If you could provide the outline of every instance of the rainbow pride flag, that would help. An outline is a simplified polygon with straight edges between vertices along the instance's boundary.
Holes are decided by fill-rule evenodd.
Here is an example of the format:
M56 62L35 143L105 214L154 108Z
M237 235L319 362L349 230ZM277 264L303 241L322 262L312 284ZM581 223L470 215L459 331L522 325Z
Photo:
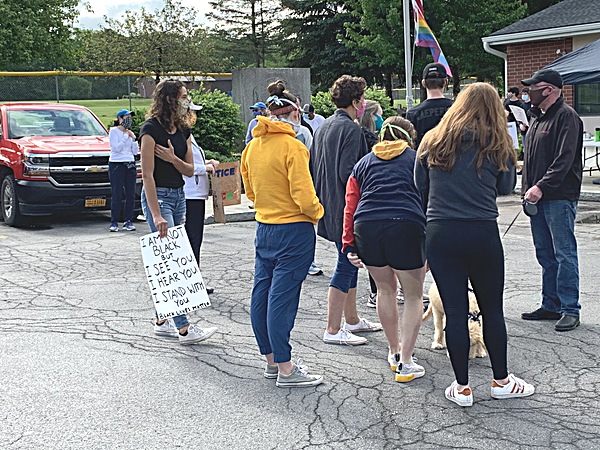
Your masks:
M427 23L424 16L422 0L412 0L414 20L415 20L415 45L422 47L429 47L431 51L434 61L443 65L446 69L448 76L453 77L447 61L442 51L440 46L431 29Z

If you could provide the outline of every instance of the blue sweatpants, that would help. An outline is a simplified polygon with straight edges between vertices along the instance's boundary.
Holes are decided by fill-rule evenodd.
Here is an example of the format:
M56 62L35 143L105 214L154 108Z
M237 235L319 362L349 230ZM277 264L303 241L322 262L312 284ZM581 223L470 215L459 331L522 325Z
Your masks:
M257 222L255 245L255 273L250 312L252 326L261 354L265 355L273 353L275 363L283 363L291 360L290 333L293 327L298 308L302 283L314 258L316 237L312 223L304 222L285 224L266 224Z

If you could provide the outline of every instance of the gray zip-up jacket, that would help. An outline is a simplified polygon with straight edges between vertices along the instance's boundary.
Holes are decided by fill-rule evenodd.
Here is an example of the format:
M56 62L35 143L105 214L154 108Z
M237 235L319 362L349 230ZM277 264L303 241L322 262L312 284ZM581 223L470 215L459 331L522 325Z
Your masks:
M309 165L317 195L325 209L325 214L318 224L317 231L318 235L330 241L342 243L343 213L345 201L346 184L355 164L368 153L367 145L361 127L353 121L345 111L336 110L334 114L325 120L315 133L312 146Z
M428 221L441 220L496 220L498 213L496 202L497 195L509 195L516 185L516 170L511 160L507 161L508 171L500 171L497 165L485 157L482 166L478 171L476 167L476 159L478 151L477 142L472 142L470 134L466 134L456 152L456 161L451 172L435 169L430 169L425 160L422 164L417 157L415 164L415 183L420 192L428 199L426 216Z

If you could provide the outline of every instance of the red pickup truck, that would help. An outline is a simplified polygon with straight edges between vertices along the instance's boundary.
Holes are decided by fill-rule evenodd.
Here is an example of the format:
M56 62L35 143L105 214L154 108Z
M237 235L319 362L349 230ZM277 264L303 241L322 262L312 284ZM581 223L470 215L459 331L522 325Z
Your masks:
M110 210L111 194L108 167L110 148L107 129L94 114L85 107L74 105L50 103L12 103L0 105L0 206L3 219L7 225L16 226L24 224L29 216L39 216L62 212L78 212L92 210ZM140 211L141 169L138 161L138 178L136 186L135 210Z

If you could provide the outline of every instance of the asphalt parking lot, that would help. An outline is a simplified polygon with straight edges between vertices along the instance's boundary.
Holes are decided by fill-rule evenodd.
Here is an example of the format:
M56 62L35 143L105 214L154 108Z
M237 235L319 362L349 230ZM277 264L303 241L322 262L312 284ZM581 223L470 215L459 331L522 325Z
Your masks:
M0 355L2 359L0 391L0 449L18 449L310 449L599 449L600 443L600 225L597 220L600 203L582 202L576 231L580 256L582 323L574 332L555 333L553 324L521 321L520 313L538 308L541 272L534 255L528 222L522 213L504 239L506 263L505 313L509 337L509 370L537 386L535 396L524 399L492 400L488 392L491 375L488 358L471 360L470 375L475 404L464 410L444 398L443 390L454 378L445 351L430 350L434 324L423 323L415 352L427 372L424 378L405 384L396 383L388 365L386 341L382 332L367 334L368 344L358 347L331 346L321 342L326 320L328 282L335 263L335 246L318 238L316 259L326 276L310 277L305 281L292 341L294 357L301 357L313 372L324 374L325 382L316 388L282 389L262 376L263 363L250 327L249 308L253 274L254 222L207 225L202 251L202 274L208 285L215 288L211 307L191 314L192 322L219 328L214 336L201 344L183 348L177 341L154 336L152 326L153 309L141 260L138 238L150 230L140 221L135 232L108 233L109 214L100 213L43 220L28 228L10 228L0 221ZM520 208L517 196L500 199L500 229L502 234ZM375 320L375 311L366 307L368 288L367 273L362 270L359 279L359 313Z

